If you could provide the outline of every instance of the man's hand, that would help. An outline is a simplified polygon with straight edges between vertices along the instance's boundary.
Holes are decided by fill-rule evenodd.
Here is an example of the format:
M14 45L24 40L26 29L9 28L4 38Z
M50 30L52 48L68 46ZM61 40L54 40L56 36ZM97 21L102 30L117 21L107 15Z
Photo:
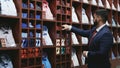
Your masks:
M84 57L88 57L88 51L83 51L83 55Z
M65 24L63 25L62 26L62 30L71 30L71 27L73 26Z

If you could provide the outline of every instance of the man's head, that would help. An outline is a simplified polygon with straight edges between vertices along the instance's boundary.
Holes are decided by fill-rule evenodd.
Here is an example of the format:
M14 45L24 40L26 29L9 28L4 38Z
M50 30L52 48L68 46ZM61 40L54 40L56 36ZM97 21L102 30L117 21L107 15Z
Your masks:
M108 16L108 11L104 9L98 9L100 10L96 10L94 14L94 25L96 25L100 22L104 23L102 24L106 23Z

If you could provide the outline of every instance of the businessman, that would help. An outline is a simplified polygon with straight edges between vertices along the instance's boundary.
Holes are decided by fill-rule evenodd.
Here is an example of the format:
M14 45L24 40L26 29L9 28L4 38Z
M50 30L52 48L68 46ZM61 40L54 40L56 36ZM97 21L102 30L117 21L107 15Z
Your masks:
M89 30L85 30L79 29L73 26L65 24L63 26L62 24L63 30L69 30L75 33L85 37L88 37L89 40L88 45L88 49L87 51L83 51L83 56L86 57L86 60L88 68L109 68L111 67L109 59L109 54L111 47L112 49L113 41L113 37L111 32L106 24L105 24L108 17L108 13L107 10L103 9L98 9L100 10L96 10L94 14L94 23L95 27L93 27L93 28Z

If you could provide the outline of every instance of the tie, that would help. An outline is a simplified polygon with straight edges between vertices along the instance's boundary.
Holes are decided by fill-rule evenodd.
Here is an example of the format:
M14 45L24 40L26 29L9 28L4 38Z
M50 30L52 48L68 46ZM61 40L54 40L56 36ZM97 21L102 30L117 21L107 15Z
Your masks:
M96 30L95 30L92 35L92 37L91 37L89 42L88 45L90 45L93 40L93 39L95 36L97 32Z

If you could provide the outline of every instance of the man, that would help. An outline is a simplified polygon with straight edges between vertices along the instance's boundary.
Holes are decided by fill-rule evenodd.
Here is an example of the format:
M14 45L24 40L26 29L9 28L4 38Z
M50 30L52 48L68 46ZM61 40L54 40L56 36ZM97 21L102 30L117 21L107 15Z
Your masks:
M100 10L96 10L96 12L94 14L94 23L95 27L93 27L93 28L89 30L85 30L79 29L73 26L68 25L64 24L66 25L62 25L64 31L65 30L69 30L75 33L85 37L88 37L89 40L88 45L88 51L83 51L83 56L86 57L87 64L88 68L110 68L109 53L111 48L113 44L113 37L111 32L106 24L105 25L108 15L107 17L108 13L107 10L103 9L98 9Z

